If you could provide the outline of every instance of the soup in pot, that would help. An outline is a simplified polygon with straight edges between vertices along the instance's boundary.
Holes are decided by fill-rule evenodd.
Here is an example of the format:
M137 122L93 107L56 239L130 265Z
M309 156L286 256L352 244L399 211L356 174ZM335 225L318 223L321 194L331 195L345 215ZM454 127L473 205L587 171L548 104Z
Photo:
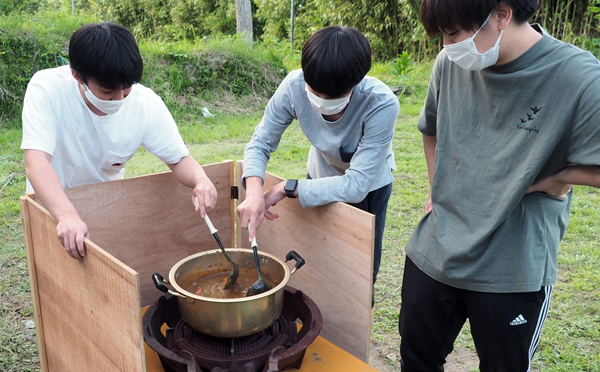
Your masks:
M230 288L225 287L231 271L219 272L206 275L202 273L191 275L177 283L183 288L189 292L203 297L220 298L224 299L245 297L248 290L258 279L256 270L246 272L240 269L238 278ZM261 270L263 278L269 287L272 288L279 284L272 280L269 275Z

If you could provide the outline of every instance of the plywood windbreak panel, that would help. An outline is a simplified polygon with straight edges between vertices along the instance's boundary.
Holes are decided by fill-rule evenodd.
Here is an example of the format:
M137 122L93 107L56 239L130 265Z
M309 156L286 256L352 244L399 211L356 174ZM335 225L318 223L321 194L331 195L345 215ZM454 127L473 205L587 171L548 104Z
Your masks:
M27 254L39 342L40 354L43 372L117 371L140 372L145 370L144 354L140 312L139 281L137 273L91 242L86 240L87 257L80 263L66 254L56 235L56 220L42 207L29 197L23 196L21 202Z
M320 335L363 361L368 362L371 329L372 273L374 230L375 216L344 203L334 203L319 207L303 209L298 199L284 198L271 210L281 217L272 221L264 219L257 234L258 249L283 258L290 250L294 250L306 260L306 264L292 276L289 285L302 291L315 301L323 316L323 327ZM263 190L268 190L282 179L267 172ZM239 246L249 248L247 229L238 229ZM240 178L243 173L243 164L238 162L237 173ZM244 200L245 194L241 187L239 204Z
M219 248L203 219L193 208L191 189L183 186L170 171L167 172L115 181L68 188L65 192L88 227L92 241L138 273L140 277L142 306L148 306L164 294L156 289L151 279L153 273L158 272L166 278L174 264L186 257L201 251ZM216 208L209 213L212 222L218 230L218 235L225 247L232 247L234 227L231 187L233 183L233 161L204 166L205 171L217 189L218 201Z

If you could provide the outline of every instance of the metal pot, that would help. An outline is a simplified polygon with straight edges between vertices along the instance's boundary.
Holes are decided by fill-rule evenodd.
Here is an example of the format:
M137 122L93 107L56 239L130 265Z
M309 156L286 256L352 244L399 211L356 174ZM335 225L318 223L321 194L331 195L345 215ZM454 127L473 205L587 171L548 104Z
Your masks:
M295 251L289 251L284 262L273 255L263 252L259 252L261 272L266 273L274 280L276 285L270 290L261 294L249 297L231 298L225 299L205 297L190 292L181 287L180 283L191 275L198 276L210 275L219 272L227 272L231 270L231 266L225 258L219 248L199 253L186 257L174 265L170 271L168 282L158 273L153 273L153 280L157 288L162 291L178 297L179 310L184 321L194 329L204 334L219 337L240 337L252 334L269 327L279 316L282 311L284 288L293 273L306 262ZM239 267L241 271L256 272L252 249L227 248L226 252ZM292 259L296 261L293 271L284 263ZM170 289L163 284L172 284L175 290Z

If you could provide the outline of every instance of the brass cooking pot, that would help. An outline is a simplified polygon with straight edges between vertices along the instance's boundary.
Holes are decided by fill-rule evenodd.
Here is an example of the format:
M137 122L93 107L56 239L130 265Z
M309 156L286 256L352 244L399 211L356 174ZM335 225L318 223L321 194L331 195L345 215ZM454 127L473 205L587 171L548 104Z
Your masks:
M261 272L268 275L274 282L274 286L271 290L254 296L246 297L221 299L202 296L192 293L179 285L191 276L201 277L219 272L229 272L232 268L219 248L191 255L181 260L173 266L169 273L169 281L165 280L159 273L153 273L153 280L156 287L162 291L178 297L179 310L184 321L194 329L204 334L219 337L240 337L252 334L267 328L279 317L283 307L283 300L284 288L293 273L306 262L293 250L287 254L285 262L271 254L263 252L258 252L260 262ZM252 249L232 248L227 248L226 251L230 258L238 265L240 272L247 271L257 273ZM292 259L296 261L295 268L291 272L286 262ZM164 283L171 285L175 290L168 289Z

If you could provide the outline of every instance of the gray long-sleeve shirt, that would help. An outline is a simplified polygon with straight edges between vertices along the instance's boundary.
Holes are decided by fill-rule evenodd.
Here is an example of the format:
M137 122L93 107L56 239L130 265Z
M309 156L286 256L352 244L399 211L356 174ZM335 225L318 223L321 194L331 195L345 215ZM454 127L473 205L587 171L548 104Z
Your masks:
M398 99L385 84L374 78L365 77L354 89L349 103L342 117L334 122L326 121L318 111L311 106L305 91L305 83L302 70L296 70L287 75L267 105L264 115L250 141L245 147L243 180L249 177L257 176L263 179L270 154L276 150L283 133L295 118L311 144L306 168L312 179L299 181L298 192L301 204L305 208L322 205L337 201L354 203L363 200L369 192L385 186L393 181L392 170L396 169L392 146L395 124L399 109Z

